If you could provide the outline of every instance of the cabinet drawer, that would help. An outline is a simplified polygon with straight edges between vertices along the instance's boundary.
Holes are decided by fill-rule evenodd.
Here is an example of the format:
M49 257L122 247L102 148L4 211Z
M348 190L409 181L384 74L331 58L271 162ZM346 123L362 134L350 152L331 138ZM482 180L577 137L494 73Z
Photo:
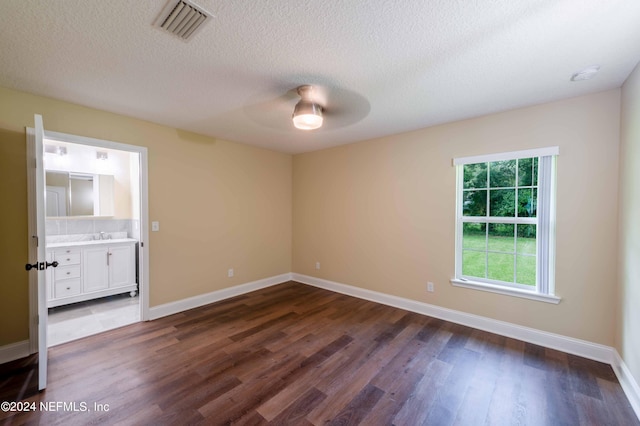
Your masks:
M56 299L73 296L80 294L81 290L81 283L80 279L68 279L70 280L57 281L54 285L54 295Z
M72 278L80 278L80 265L72 265L70 266L59 266L54 269L54 277L56 282L60 280L64 280Z
M80 250L76 249L64 249L60 250L56 250L54 253L55 260L58 261L60 266L80 264L81 255Z

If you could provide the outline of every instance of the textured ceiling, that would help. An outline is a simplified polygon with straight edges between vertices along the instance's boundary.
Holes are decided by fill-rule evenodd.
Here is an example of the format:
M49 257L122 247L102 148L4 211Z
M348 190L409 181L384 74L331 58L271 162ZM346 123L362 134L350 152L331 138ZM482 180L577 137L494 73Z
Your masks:
M165 4L165 0L0 0L0 86L56 98L207 135L293 153L310 151L529 105L620 87L640 59L640 0L370 0L365 2L294 0L270 1L242 0L199 0L194 2L215 16L187 43L152 25ZM324 128L308 132L295 129L290 120L296 100L294 88L302 84L318 85L327 111ZM570 82L571 74L596 63L602 69L592 81Z

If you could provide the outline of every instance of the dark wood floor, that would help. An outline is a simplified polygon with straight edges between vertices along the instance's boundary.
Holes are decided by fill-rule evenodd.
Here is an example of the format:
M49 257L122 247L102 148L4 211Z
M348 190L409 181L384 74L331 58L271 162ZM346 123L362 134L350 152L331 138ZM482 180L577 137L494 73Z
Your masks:
M639 424L613 372L608 365L455 324L292 282L147 323L139 323L50 349L49 388L26 401L76 402L76 409L94 409L94 403L108 405L108 411L76 412L30 412L8 417L0 412L0 419L12 424L142 424L339 425L635 425Z
M0 365L0 402L5 401L18 401L30 397L38 392L38 356L35 354L24 358ZM3 417L0 412L0 419Z

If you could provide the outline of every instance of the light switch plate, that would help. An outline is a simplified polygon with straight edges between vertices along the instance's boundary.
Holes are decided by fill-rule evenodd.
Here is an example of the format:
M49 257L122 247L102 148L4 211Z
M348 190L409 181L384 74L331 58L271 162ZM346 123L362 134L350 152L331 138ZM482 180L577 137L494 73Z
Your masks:
M153 221L151 225L152 225L152 229L150 229L154 232L156 232L160 230L160 226L158 221Z

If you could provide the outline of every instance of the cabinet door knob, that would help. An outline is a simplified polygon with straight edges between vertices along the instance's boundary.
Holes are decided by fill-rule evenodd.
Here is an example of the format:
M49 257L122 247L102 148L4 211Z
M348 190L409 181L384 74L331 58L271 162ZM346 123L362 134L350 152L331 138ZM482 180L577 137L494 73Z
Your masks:
M67 275L70 275L70 272L66 272Z
M65 288L68 290L70 290L70 287Z
M68 261L70 261L70 258L65 259Z

